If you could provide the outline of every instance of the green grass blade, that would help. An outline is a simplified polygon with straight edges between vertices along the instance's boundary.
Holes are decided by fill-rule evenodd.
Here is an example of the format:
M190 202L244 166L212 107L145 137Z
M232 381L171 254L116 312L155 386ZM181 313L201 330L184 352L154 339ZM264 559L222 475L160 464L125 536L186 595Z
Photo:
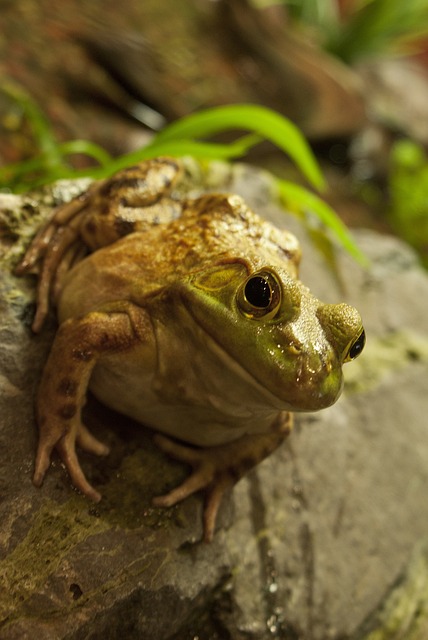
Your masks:
M292 209L297 206L302 212L313 212L323 224L330 229L345 249L362 265L368 265L367 257L363 254L353 240L348 229L331 207L317 196L301 186L281 179L276 179L279 189L281 198L285 206Z
M51 182L56 179L73 178L79 177L76 170L62 161L67 156L77 154L85 155L92 158L104 167L112 162L112 157L100 146L85 140L75 140L59 144L57 148L61 161L52 166L49 155L45 153L25 161L8 165L0 168L0 188L12 188L16 192L26 191L30 188ZM94 175L94 167L83 170L85 175Z
M28 161L0 168L0 185L13 185L15 192L20 192L50 183L55 179L76 179L84 177L99 179L108 177L119 170L137 163L158 156L167 155L178 157L187 155L202 159L221 159L226 160L243 156L253 146L261 141L260 137L254 134L250 134L242 137L233 143L229 144L222 144L184 140L173 140L162 143L155 143L114 159L113 159L103 150L85 141L72 141L59 145L59 149L66 155L77 153L84 153L98 160L103 165L98 167L90 167L79 170L64 165L56 170L54 175L50 172L46 171L45 160L42 156ZM30 173L40 175L32 178L30 183L21 179Z
M76 154L83 155L90 157L103 166L108 165L112 160L112 156L104 149L100 146L87 140L81 140L77 139L63 143L58 146L59 151L63 157Z
M308 180L315 188L322 190L324 186L324 179L318 165L306 140L298 128L290 121L281 115L267 108L258 105L240 104L212 108L185 117L169 125L155 137L154 143L187 138L195 138L208 136L231 129L243 129L251 131L272 142L290 156Z
M121 169L144 160L159 156L168 156L179 157L188 155L201 159L218 159L226 160L241 157L252 147L260 142L261 138L253 133L242 137L230 144L223 144L197 141L193 140L175 140L157 141L157 137L153 142L147 146L122 156L113 160L104 168L92 169L89 175L96 177L105 177Z
M360 6L346 23L337 27L326 47L333 53L349 63L364 58L384 55L407 50L402 48L405 43L413 42L426 36L428 32L428 0L409 0L405 3L401 0L369 0Z
M54 167L62 164L62 160L55 137L52 132L50 123L36 104L23 88L16 84L10 81L2 81L0 88L6 95L17 103L23 111L29 122L37 145L41 152L45 157L47 163Z

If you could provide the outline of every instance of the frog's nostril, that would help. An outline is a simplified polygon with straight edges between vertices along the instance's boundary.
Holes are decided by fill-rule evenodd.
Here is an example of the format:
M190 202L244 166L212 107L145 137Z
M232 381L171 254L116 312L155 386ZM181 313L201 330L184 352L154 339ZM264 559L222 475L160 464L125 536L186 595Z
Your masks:
M365 336L360 315L354 307L344 303L338 304L320 304L317 311L317 316L324 330L329 341L335 349L341 355L343 363L344 362L354 359L362 352L365 342Z

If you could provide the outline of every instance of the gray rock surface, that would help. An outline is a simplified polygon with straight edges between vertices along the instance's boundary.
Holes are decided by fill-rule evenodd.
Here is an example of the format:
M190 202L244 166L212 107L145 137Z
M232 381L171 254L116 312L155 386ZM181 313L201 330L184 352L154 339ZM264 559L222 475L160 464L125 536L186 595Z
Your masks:
M198 495L169 510L153 508L149 500L186 473L184 466L166 459L152 444L150 432L90 400L86 420L92 430L110 443L113 453L106 460L83 459L90 480L103 491L103 501L95 507L72 489L61 465L55 462L42 489L34 489L31 480L36 431L32 410L34 390L55 329L54 320L42 335L34 338L29 330L33 298L32 279L16 279L9 272L19 253L18 230L25 238L36 223L32 213L40 199L42 218L52 201L64 196L65 185L27 198L18 217L20 199L0 196L3 246L0 309L0 638L6 640L66 638L221 639L379 640L397 638L420 640L426 637L428 615L426 604L427 587L428 471L428 346L427 323L428 277L408 247L394 239L366 231L354 234L372 263L366 270L338 251L338 278L333 275L308 239L304 228L275 204L275 188L266 174L238 164L232 171L222 165L212 165L204 180L208 188L240 192L256 211L295 231L303 245L302 279L324 301L345 300L355 305L363 316L369 340L362 358L346 366L346 392L335 406L316 414L298 416L296 428L289 441L238 484L221 512L220 528L211 546L200 543L202 500ZM193 177L196 186L202 176Z

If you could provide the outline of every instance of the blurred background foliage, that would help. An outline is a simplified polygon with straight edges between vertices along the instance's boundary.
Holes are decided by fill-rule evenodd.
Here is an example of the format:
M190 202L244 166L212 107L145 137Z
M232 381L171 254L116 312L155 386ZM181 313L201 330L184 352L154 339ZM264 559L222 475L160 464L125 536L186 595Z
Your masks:
M285 203L302 215L313 211L357 257L345 226L371 226L383 232L396 232L417 248L424 263L428 264L427 158L428 130L428 0L235 0L181 0L171 12L168 0L129 0L119 7L115 1L58 0L54 7L49 0L2 0L0 18L0 177L2 190L22 191L55 178L88 175L101 178L124 165L157 153L187 153L202 158L245 159L275 173Z
M398 0L356 0L352 2L339 2L335 0L278 0L284 3L293 19L305 28L310 27L315 29L324 48L347 63L352 64L364 59L388 55L405 54L418 50L420 41L428 37L428 0L409 0L405 2Z

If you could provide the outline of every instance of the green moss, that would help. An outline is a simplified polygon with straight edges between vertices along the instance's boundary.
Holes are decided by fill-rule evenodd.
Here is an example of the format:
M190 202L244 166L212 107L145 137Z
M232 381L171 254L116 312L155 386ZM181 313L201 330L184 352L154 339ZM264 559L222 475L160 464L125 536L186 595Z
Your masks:
M47 579L60 565L65 556L69 553L71 549L89 537L108 529L110 525L101 519L93 516L88 508L87 501L74 493L66 503L59 505L50 499L46 499L41 509L37 512L26 536L1 563L0 574L0 591L2 595L0 602L0 619L4 618L11 610L15 611L25 604L27 599L40 591Z
M12 611L14 619L27 610L34 610L34 599L44 599L43 609L45 613L51 605L53 614L57 613L56 603L47 604L45 598L46 583L60 576L70 557L75 555L74 549L90 538L107 531L122 531L125 539L127 530L168 529L172 526L187 527L192 526L187 520L186 513L194 513L194 504L187 509L180 505L168 509L151 507L152 497L166 492L182 481L188 472L183 465L170 461L151 445L145 442L133 451L123 452L119 465L107 471L107 482L102 486L103 500L98 504L94 505L81 495L69 489L69 498L61 504L46 498L33 517L25 537L0 564L0 620L7 620ZM69 607L80 606L84 600L79 597L78 602L70 598ZM147 566L151 565L153 552L148 550ZM116 577L112 577L111 585L115 583ZM156 553L163 553L157 546ZM104 582L102 589L109 588ZM99 553L104 553L100 544ZM154 565L159 566L159 558Z
M166 509L153 507L151 503L153 497L167 491L181 482L187 473L183 466L168 460L157 451L148 451L143 446L124 458L119 469L112 474L107 485L103 489L103 499L97 508L101 518L112 526L119 526L124 529L134 529L143 526L151 528L167 527L178 518L181 510L180 506ZM168 478L168 486L160 483L160 478Z
M415 362L428 362L428 337L409 331L390 332L385 336L369 339L363 354L359 359L352 363L352 367L346 367L345 374L346 389L351 392L362 392L378 385L380 381L390 374L411 365Z
M401 582L393 590L376 618L375 628L367 635L362 636L362 640L426 640L428 632L428 540L424 540L415 550L406 572Z

